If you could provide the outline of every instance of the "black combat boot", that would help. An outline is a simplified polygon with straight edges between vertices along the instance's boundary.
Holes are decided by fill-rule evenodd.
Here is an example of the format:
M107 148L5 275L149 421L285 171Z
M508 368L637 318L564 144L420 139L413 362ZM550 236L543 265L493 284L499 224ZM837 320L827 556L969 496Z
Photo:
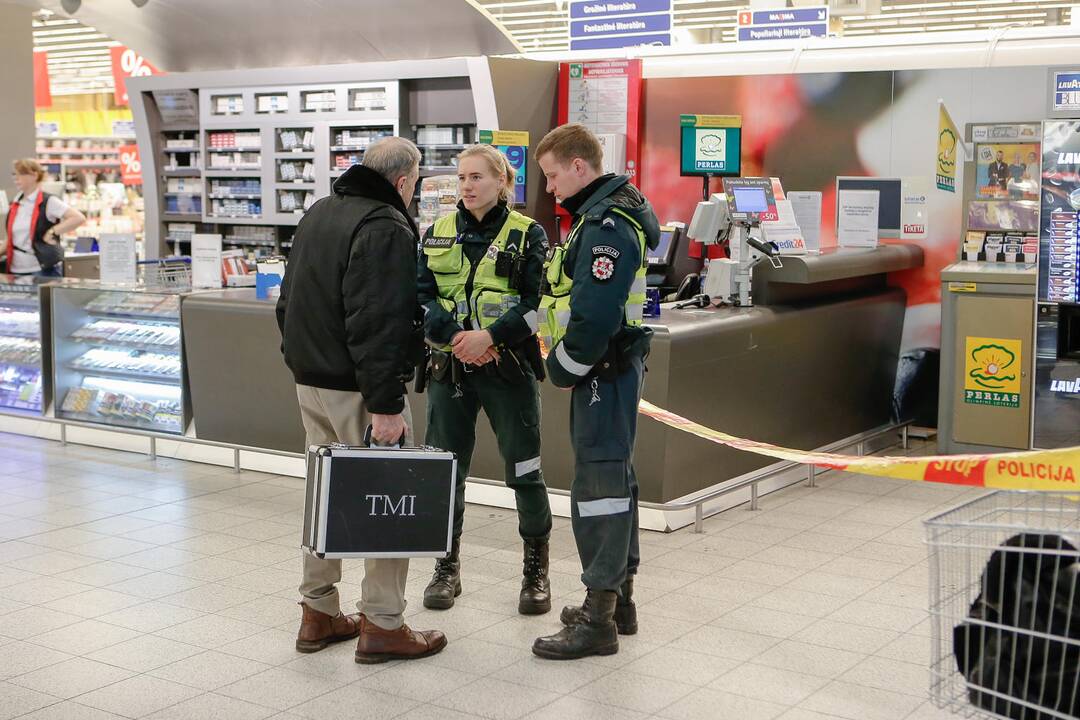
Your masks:
M551 608L550 582L548 577L549 561L549 545L548 538L524 539L523 577L519 599L519 613L525 615L534 615L548 613Z
M461 594L462 590L460 578L460 538L454 538L450 554L446 558L437 560L433 576L424 593L423 606L429 609L450 609L454 604L455 598Z
M614 620L619 635L633 635L637 633L638 629L636 610L636 606L632 599L633 593L633 575L628 575L626 580L621 587L614 614ZM583 608L579 606L567 606L562 609L560 619L563 624L568 626L581 622L583 615Z
M567 626L554 636L538 638L534 643L533 653L542 658L559 660L580 658L595 655L610 655L618 652L618 638L617 631L613 618L617 596L614 591L602 591L589 589L582 609L582 622Z

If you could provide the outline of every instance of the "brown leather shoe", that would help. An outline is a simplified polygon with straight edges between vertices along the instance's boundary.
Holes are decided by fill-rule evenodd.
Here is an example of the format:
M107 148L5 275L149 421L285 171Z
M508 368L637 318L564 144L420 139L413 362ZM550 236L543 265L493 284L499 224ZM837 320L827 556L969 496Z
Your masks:
M357 636L359 632L359 614L345 615L339 612L335 617L315 610L300 602L303 611L302 620L295 645L297 652L308 653L313 653L324 649L331 644L351 639Z
M405 624L395 630L384 630L360 614L360 634L354 658L356 663L367 664L382 663L391 660L406 660L424 658L438 653L446 646L447 640L442 632L435 630L417 632L412 630Z

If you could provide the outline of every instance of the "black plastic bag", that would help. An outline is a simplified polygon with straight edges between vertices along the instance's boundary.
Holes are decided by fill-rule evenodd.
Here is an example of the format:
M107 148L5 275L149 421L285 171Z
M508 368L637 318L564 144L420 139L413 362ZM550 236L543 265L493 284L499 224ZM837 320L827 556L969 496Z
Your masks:
M1050 720L1059 716L986 692L990 690L1035 706L1080 718L1080 580L1077 549L1060 536L1045 534L1023 534L1014 536L993 553L981 577L981 591L970 609L970 619L1007 626L1000 629L968 621L954 627L954 651L959 669L969 683L969 701L977 707L1014 720Z

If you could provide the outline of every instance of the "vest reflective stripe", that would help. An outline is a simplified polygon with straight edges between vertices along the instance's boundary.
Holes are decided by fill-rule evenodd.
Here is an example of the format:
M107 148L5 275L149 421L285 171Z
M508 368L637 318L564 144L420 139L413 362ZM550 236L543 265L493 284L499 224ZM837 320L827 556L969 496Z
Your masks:
M547 281L546 292L542 295L539 308L540 320L540 335L545 347L549 350L555 347L565 335L570 319L570 292L573 281L563 273L563 261L572 243L576 241L585 220L583 216L573 227L564 245L554 249L545 265L544 276ZM624 309L624 320L627 326L639 326L643 324L643 309L646 298L647 242L642 227L627 213L616 207L611 207L612 211L624 217L635 231L640 247L641 263L637 269Z
M455 320L465 326L467 321L474 329L486 329L521 301L520 296L509 289L509 277L500 277L495 273L497 252L506 251L511 231L517 230L521 232L520 246L514 250L516 255L526 252L527 234L533 220L515 211L510 211L500 230L476 266L475 272L465 256L457 231L457 212L438 218L433 227L433 238L453 238L453 243L443 247L423 247L428 267L436 279L439 305L454 315ZM466 288L470 274L473 274L471 297L466 297Z

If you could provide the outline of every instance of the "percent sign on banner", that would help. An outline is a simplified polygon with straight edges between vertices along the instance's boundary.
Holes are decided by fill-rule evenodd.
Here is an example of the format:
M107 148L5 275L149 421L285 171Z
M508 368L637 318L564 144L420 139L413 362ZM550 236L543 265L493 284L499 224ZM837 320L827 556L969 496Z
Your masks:
M141 170L141 162L137 145L135 144L127 144L119 147L122 181L124 185L142 185Z
M141 77L162 74L139 54L129 48L122 46L117 46L110 49L112 70L115 88L114 92L115 102L119 105L129 105L129 98L126 88L126 79L133 77Z

